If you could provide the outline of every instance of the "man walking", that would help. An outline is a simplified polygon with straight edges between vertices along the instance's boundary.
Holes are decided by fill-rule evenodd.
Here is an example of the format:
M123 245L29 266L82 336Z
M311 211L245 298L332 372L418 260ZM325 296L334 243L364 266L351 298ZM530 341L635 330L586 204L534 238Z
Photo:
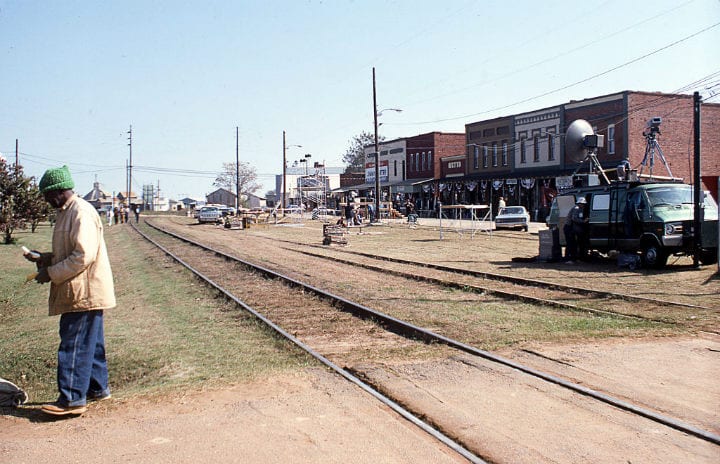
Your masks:
M110 395L104 338L103 310L116 307L112 274L104 239L102 222L94 207L73 192L74 184L67 166L47 170L40 180L39 187L47 202L58 211L52 238L52 253L25 254L26 259L37 263L38 273L35 280L40 283L51 283L49 297L49 315L60 315L59 327L60 343L58 350L57 383L59 395L57 401L42 406L42 412L58 416L83 414L86 410L88 401L107 399Z

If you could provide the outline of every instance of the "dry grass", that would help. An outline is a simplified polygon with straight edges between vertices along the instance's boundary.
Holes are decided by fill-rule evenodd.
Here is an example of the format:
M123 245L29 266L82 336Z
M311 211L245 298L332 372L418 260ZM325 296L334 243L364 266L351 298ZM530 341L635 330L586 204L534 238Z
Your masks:
M113 396L160 393L180 390L187 387L208 388L255 378L271 372L297 368L309 362L305 355L277 337L250 317L244 314L203 286L187 272L181 270L135 235L130 235L127 226L115 226L105 233L113 268L118 308L106 311L106 340ZM57 339L57 317L47 317L47 287L35 283L23 284L25 275L33 270L32 265L23 259L18 246L1 246L0 251L0 267L7 269L0 284L0 323L3 328L3 336L0 340L0 376L16 383L31 394L32 401L55 400L55 375ZM50 227L43 227L35 234L18 233L19 243L32 248L47 249L49 245Z

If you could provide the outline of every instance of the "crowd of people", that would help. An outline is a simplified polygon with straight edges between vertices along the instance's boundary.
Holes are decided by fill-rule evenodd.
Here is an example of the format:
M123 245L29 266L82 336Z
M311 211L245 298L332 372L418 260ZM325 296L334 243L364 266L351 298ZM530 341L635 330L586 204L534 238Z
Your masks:
M359 226L363 224L364 219L362 211L360 207L353 204L349 203L344 206L344 217L341 217L341 220L345 220L342 225L351 226ZM368 205L368 214L372 209L372 205ZM371 216L370 220L371 222L375 219L372 214L369 215Z
M119 206L111 209L109 207L106 211L106 217L107 225L111 226L115 224L129 223L129 216L131 208L124 206ZM140 208L139 206L135 206L131 209L134 214L136 223L139 222Z

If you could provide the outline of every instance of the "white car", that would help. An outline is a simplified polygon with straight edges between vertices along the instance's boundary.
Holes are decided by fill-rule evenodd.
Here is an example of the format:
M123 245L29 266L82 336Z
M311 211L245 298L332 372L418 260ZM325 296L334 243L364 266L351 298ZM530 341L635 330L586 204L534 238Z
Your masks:
M213 206L206 206L201 208L198 214L198 223L222 223L222 214L221 210L217 207Z
M312 211L314 217L316 215L321 215L328 216L326 215L336 216L340 213L339 212L338 210L322 207L318 208L314 208Z
M504 228L511 229L521 229L528 232L530 217L524 206L508 206L501 209L495 219L495 228L498 229Z
M300 214L304 212L304 207L297 205L290 205L284 210L288 214Z

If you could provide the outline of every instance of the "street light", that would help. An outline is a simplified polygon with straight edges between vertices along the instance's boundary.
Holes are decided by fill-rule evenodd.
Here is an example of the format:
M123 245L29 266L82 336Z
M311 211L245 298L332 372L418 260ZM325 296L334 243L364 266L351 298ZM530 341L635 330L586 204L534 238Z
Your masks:
M286 173L287 169L286 152L288 148L295 147L303 147L300 145L286 145L286 133L287 132L283 131L283 187L282 200L283 216L285 216L285 210L287 205L286 200Z
M308 165L310 162L311 154L305 154L304 157L299 160L299 162L305 164L305 176L300 178L301 179L299 187L300 199L300 206L302 209L303 201L303 193L304 187L307 183L308 171Z
M380 159L378 135L378 117L381 116L384 111L389 111L402 112L402 109L388 108L378 111L377 107L376 90L375 69L373 66L373 98L374 130L374 138L375 160L375 208L376 212L375 221L379 221L380 215L380 197L381 195L380 186L379 165Z
M304 154L305 158L304 160L306 165L305 166L305 175L308 176L308 166L310 159L312 155L310 154Z

